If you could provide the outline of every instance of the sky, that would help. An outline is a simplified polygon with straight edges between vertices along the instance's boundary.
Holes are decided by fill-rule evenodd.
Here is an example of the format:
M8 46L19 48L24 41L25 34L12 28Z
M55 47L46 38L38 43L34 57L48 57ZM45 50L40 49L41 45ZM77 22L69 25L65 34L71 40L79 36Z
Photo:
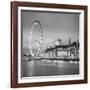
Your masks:
M60 12L62 13L58 12L57 13L47 12L43 12L31 11L27 11L23 10L21 13L21 19L22 17L21 21L22 19L21 23L22 21L21 25L23 33L23 47L29 47L30 39L30 32L32 27L33 27L32 37L33 39L32 41L36 39L37 40L41 39L40 38L39 35L40 37L40 31L39 33L40 26L38 25L34 25L32 26L32 22L35 22L33 21L38 20L41 24L43 32L43 46L44 48L50 45L51 43L52 42L58 39L61 39L62 41L62 43L67 44L70 37L72 42L73 41L79 40L79 14L71 13L64 13ZM35 42L32 42L32 46L34 47L36 46Z

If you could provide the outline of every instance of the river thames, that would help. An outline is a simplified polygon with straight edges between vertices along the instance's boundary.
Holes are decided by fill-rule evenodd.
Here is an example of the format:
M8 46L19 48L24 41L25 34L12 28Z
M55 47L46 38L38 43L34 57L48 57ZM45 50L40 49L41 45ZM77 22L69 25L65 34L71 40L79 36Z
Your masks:
M57 60L48 60L45 59L41 60L35 60L27 61L23 60L22 64L21 67L22 65L21 69L21 73L22 77L28 77L43 76L47 76L62 75L70 75L79 74L79 61L65 61L61 60L63 61Z

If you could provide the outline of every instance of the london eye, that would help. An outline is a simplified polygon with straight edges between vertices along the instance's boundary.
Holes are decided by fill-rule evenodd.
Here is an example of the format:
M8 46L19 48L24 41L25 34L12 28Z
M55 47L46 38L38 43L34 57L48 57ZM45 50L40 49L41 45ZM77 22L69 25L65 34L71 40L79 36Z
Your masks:
M30 40L29 44L30 42L29 46L30 54L32 57L41 57L42 53L43 37L43 31L42 26L39 20L34 20L36 21L32 22L32 25L30 31L30 37L29 42ZM37 38L36 36L37 36L37 34L39 34ZM36 33L36 34L35 36L34 33ZM32 43L33 43L33 44L32 45ZM35 47L34 48L34 46L35 46ZM36 38L35 38L35 37L36 37Z

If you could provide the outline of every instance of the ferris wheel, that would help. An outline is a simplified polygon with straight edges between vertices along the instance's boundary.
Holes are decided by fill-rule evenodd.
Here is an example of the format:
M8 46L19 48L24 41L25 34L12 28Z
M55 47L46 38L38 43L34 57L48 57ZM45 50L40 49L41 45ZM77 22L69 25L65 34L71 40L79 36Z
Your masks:
M32 24L32 26L30 30L30 40L29 38L30 43L29 48L31 56L34 57L36 56L37 58L39 56L40 57L42 53L42 49L43 41L43 30L41 24L39 20L35 20ZM33 36L34 38L33 33L34 31L35 33L34 29L35 31L35 26L38 26L38 28L36 29L39 33L39 39L37 40L38 39L34 40L33 40ZM35 50L33 50L33 46L34 44L35 46ZM35 43L32 45L30 44L33 42Z

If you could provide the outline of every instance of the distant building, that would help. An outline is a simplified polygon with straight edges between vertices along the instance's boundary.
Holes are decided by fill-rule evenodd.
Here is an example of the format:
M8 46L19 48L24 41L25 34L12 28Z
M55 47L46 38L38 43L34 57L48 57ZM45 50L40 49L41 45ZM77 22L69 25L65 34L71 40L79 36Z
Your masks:
M70 37L68 43L70 46L71 42L71 38Z
M45 51L45 57L50 58L54 58L52 57L57 58L79 58L79 42L74 42L72 43L70 45L70 43L67 45L57 45L54 47L48 47Z

